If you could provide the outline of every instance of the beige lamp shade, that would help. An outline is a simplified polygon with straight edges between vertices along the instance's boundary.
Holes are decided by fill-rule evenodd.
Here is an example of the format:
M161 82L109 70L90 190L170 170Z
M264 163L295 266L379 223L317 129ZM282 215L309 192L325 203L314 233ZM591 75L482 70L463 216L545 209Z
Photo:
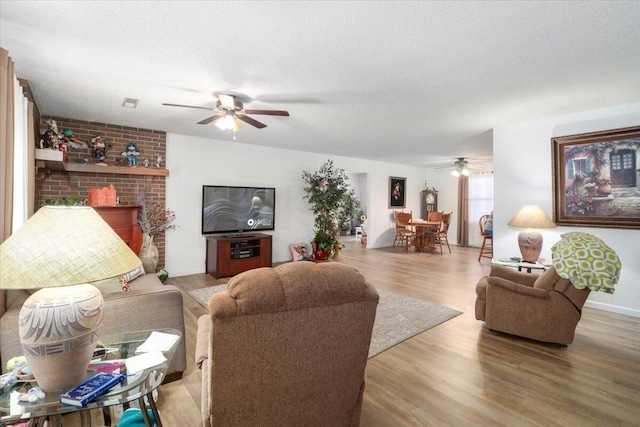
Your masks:
M542 248L543 242L543 238L540 232L533 229L542 228L556 228L555 224L538 205L524 205L506 225L514 227L519 227L528 229L519 233L518 238L519 247L524 261L534 263L538 261Z
M0 245L0 289L22 289L65 286L92 282L125 274L141 265L141 261L137 256L93 208L82 206L45 206L40 209L18 230Z
M513 227L528 228L554 228L557 226L538 205L524 205L507 224L508 225Z
M136 255L92 207L49 206L42 208L0 246L0 288L5 289L43 288L33 294L24 302L19 314L18 329L23 352L39 386L45 392L66 390L80 382L85 376L98 339L98 328L103 323L104 302L99 290L87 282L119 276L141 266L141 261Z

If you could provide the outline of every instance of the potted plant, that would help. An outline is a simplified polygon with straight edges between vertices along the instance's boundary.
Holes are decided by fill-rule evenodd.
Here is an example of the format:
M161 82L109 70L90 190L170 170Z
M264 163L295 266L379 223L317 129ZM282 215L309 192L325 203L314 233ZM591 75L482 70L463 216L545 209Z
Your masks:
M138 223L143 234L143 241L139 256L142 261L146 273L156 273L158 261L158 251L157 247L153 241L154 237L168 230L175 229L176 225L174 223L176 217L174 212L165 209L163 205L159 202L151 200L149 193L146 191L136 193L136 200L140 207L138 214Z
M596 183L592 182L590 182L586 184L585 183L584 187L588 195L593 196L595 196L597 188L598 188Z
M352 232L350 234L355 234L356 219L359 212L361 208L361 203L356 194L354 188L349 188L344 197L342 210L341 217L341 229Z
M314 239L312 243L312 247L313 253L315 258L319 260L325 260L330 259L340 250L341 246L337 237L332 237L323 232L318 230L315 234Z
M339 217L339 224L340 236L346 236L348 232L351 232L351 226L352 220L350 216L345 212L341 210Z
M341 247L338 239L340 218L340 209L344 208L345 196L349 191L349 187L347 183L348 178L343 169L335 168L332 160L327 160L318 171L314 172L303 171L302 178L305 184L304 190L306 194L304 198L308 199L314 214L315 236L311 246L317 259L331 259Z
M611 180L606 178L603 178L598 181L599 184L598 189L598 194L602 195L607 196L611 193L612 189L611 184Z

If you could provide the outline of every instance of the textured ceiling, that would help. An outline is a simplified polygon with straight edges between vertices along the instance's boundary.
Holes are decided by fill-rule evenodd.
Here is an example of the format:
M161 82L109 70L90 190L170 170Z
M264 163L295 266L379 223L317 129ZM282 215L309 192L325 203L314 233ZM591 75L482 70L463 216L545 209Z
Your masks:
M640 101L640 2L211 2L0 1L0 42L16 62L16 75L29 80L42 113L217 139L232 139L213 125L195 124L211 114L203 110L161 106L163 102L213 107L216 92L238 94L248 109L287 109L292 117L253 116L269 126L261 131L246 124L237 135L237 142L427 166L447 163L459 156L486 158L491 156L491 129L505 124ZM136 110L121 107L124 97L141 99Z

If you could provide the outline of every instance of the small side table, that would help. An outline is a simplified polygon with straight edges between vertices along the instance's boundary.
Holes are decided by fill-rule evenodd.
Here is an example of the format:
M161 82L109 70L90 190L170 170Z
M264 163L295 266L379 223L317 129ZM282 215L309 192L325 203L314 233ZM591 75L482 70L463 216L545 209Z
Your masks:
M516 268L520 271L526 270L527 273L532 273L533 270L540 270L541 273L551 268L551 265L544 264L540 262L532 263L521 261L513 261L509 259L501 259L497 260L493 259L491 263L509 267Z
M155 418L158 427L163 427L153 397L153 391L161 385L172 358L178 346L179 340L168 351L162 353L167 360L160 365L149 368L132 376L127 376L123 382L82 407L61 404L60 397L61 391L45 393L45 398L33 403L17 401L17 393L26 392L37 383L33 382L18 382L8 390L0 392L0 425L29 421L31 425L41 425L47 418L55 425L62 425L61 416L66 413L81 411L83 425L90 425L90 416L84 411L137 401L147 426L151 427L151 421L147 409L151 410ZM100 341L103 345L117 349L118 358L124 359L135 354L136 348L149 337L152 331L136 331L101 336ZM162 329L158 331L182 336L179 331L171 329ZM96 372L88 371L87 379ZM88 424L83 420L89 420Z

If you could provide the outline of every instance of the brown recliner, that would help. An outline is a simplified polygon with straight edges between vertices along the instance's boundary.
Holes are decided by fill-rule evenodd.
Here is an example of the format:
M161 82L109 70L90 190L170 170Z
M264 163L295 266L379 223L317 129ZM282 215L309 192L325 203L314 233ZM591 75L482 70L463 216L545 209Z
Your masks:
M204 426L359 426L364 384L364 375L378 300L378 293L354 268L338 263L293 262L273 268L262 268L248 271L230 279L227 291L213 295L209 302L209 313L198 320L196 362L202 363L202 413Z
M477 298L475 307L476 319L484 321L487 327L493 330L541 341L566 345L573 341L576 326L581 316L581 310L590 292L589 288L577 290L568 279L562 279L552 267L540 275L519 272L506 266L493 265L489 276L481 278L476 287Z

